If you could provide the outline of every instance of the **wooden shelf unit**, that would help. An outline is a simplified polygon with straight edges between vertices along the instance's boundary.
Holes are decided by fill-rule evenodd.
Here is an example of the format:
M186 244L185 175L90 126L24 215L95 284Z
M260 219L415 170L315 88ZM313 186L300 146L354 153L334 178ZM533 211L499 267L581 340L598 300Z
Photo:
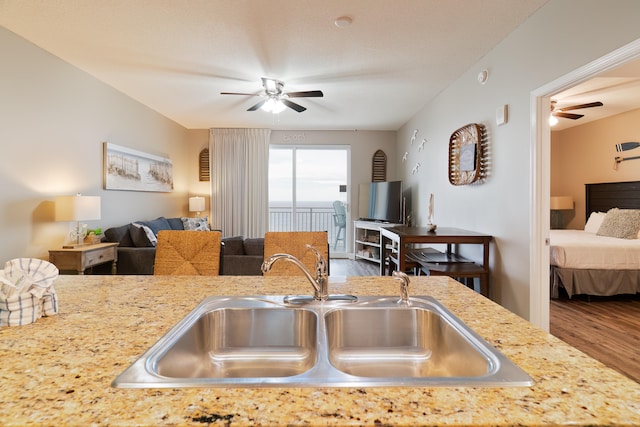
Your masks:
M394 224L371 221L356 220L354 223L354 254L356 259L362 259L381 264L381 244L380 227L385 226L385 227L397 225L399 224Z

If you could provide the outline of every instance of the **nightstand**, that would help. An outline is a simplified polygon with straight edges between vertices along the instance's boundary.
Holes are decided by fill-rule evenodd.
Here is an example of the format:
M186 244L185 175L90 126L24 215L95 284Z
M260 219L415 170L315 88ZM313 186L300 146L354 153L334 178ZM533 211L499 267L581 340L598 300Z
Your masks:
M85 245L74 248L62 248L53 250L49 250L49 261L53 264L60 270L76 270L79 275L83 275L86 269L103 263L112 262L112 274L116 275L117 249L118 243L98 243L100 244Z

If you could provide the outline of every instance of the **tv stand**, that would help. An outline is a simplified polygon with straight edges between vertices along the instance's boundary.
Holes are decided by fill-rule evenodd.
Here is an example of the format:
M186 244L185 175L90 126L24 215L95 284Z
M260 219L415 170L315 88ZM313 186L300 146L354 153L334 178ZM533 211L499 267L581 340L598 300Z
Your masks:
M381 262L381 253L384 253L381 249L381 244L380 227L384 226L385 227L399 225L381 221L359 219L359 220L354 221L354 255L356 259L362 259L380 264Z

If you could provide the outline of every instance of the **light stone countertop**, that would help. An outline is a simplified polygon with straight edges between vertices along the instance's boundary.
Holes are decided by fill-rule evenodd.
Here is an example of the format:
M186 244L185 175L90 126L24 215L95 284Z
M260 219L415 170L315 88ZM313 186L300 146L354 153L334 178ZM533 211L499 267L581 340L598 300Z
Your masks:
M433 295L458 317L530 375L536 383L530 387L483 388L461 387L299 388L117 389L110 386L113 380L204 298L211 295L278 295L310 293L311 287L303 278L249 277L60 276L55 285L59 297L60 313L25 326L0 328L0 425L115 425L345 425L583 425L640 425L640 385L574 349L489 300L446 277L412 277L411 295ZM398 284L393 279L381 277L330 277L330 292L360 295L398 295Z

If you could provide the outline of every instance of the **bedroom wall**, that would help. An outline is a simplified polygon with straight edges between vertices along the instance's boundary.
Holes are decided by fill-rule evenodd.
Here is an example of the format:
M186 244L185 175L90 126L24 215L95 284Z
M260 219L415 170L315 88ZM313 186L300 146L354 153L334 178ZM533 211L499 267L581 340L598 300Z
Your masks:
M494 300L524 318L529 318L530 305L531 195L532 186L531 107L531 92L640 37L637 18L640 14L640 1L617 1L614 9L609 3L596 0L551 0L484 57L479 59L468 71L453 81L451 85L407 122L398 132L398 167L413 196L414 216L418 225L426 224L429 193L435 195L435 221L438 226L453 226L494 235L490 265ZM447 171L449 136L458 128L469 123L481 123L488 127L491 170L485 182L477 185L453 186L448 182ZM509 108L509 123L500 127L495 124L495 109L506 104ZM424 150L418 153L410 144L410 138L417 128L419 140L428 139ZM478 84L477 75L482 69L489 69L489 79L485 85ZM479 251L469 250L466 255L479 260ZM419 172L412 174L413 167L418 161L421 165ZM408 162L401 161L404 151L410 152ZM598 28L598 32L588 32L584 28Z
M0 27L0 51L3 57L0 72L0 139L3 148L0 163L0 269L7 260L18 257L48 258L48 248L60 247L72 225L54 222L54 196L79 193L102 197L102 220L87 222L92 227L118 225L137 219L151 219L161 215L185 215L190 184L188 172L192 142L189 131L65 62L55 57L5 29ZM107 191L102 189L102 141L109 142L157 155L167 156L173 161L174 191L170 193Z
M640 159L621 162L615 170L614 163L615 156L628 157L640 155L640 150L617 153L614 144L630 141L640 141L640 133L637 126L640 121L640 109L631 111L560 131L551 132L551 195L568 195L573 197L575 206L574 211L568 211L564 213L566 228L575 229L583 229L585 224L585 184L590 183L635 181L640 179Z

